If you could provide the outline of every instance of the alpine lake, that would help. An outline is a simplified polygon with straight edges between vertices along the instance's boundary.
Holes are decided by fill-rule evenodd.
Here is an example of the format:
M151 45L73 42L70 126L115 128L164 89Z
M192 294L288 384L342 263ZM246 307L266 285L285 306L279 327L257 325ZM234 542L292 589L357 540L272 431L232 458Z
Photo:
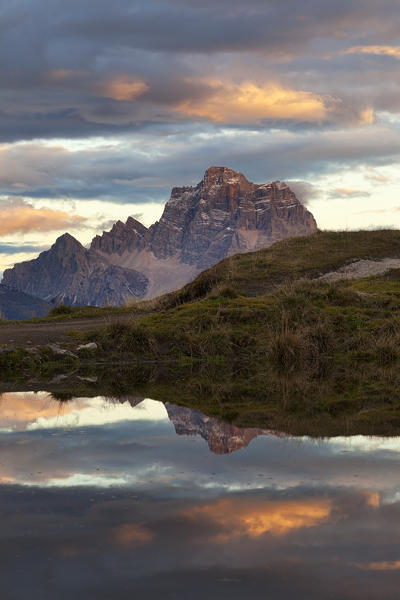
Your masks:
M88 379L91 391L73 395L54 390L58 385L40 388L40 382L25 390L12 387L0 395L1 577L4 600L128 599L142 596L151 599L311 599L395 599L399 598L400 554L400 485L399 468L400 438L361 435L297 436L259 426L240 427L221 417L209 416L191 406L139 396L135 391L105 395L94 377Z

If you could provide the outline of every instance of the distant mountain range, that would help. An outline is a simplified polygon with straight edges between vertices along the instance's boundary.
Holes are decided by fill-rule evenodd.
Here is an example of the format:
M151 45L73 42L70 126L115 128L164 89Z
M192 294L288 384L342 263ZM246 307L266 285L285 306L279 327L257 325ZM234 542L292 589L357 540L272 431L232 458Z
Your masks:
M75 305L121 305L132 299L147 299L178 288L195 278L200 272L228 256L261 248L288 237L306 235L315 232L317 227L314 217L300 202L286 184L278 181L259 185L251 183L242 174L223 167L210 167L196 187L178 187L173 189L160 220L148 228L131 217L124 223L118 220L111 230L95 237L88 249L67 233L60 237L48 251L41 253L37 259L17 264L4 272L3 284L40 298Z

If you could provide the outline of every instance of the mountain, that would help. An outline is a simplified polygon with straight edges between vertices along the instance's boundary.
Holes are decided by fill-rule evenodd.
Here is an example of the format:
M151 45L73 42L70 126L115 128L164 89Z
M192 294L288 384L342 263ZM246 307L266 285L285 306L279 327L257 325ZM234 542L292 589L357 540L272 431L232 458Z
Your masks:
M51 310L52 305L39 298L30 295L15 289L12 289L5 285L0 284L0 318L8 320L23 320L44 316Z
M124 304L128 299L149 298L176 289L192 280L202 271L228 256L262 248L287 237L307 235L316 231L317 226L313 216L300 202L286 184L278 181L259 185L249 182L242 174L223 167L210 167L196 187L175 187L160 220L148 228L131 217L125 223L118 221L111 230L95 237L89 250L67 233L63 236L47 251L34 260L18 264L4 272L3 283L46 299L55 297L68 304Z
M16 264L13 268L4 272L3 283L25 292L42 298L72 305L92 305L122 304L132 297L140 297L144 294L148 282L144 275L132 269L126 269L111 264L95 252L85 248L74 237L67 233L57 239L51 249L40 254L37 259Z
M247 447L252 440L260 435L278 435L274 432L258 428L240 428L217 420L204 414L197 410L175 405L168 402L165 405L167 410L168 416L174 426L177 435L199 436L203 438L207 443L212 453L220 455L228 454Z

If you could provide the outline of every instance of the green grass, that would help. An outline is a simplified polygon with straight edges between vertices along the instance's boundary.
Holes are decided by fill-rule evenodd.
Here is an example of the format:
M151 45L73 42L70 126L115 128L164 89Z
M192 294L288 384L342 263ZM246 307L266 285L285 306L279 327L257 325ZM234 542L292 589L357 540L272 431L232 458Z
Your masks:
M46 317L38 317L22 322L25 323L47 323L80 319L92 319L110 316L135 315L144 311L143 310L142 305L138 303L132 305L119 307L107 306L102 307L88 306L76 306L72 307L63 305L58 306L52 309ZM11 321L15 323L17 321Z

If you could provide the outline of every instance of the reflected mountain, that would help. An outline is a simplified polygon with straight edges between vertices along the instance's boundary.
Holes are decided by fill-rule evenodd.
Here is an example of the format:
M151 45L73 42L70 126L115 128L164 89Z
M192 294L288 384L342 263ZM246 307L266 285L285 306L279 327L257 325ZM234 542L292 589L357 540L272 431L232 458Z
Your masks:
M179 435L196 436L200 436L206 441L211 452L219 455L228 454L242 449L247 447L253 439L261 435L279 435L272 431L258 428L240 428L217 420L204 414L197 410L175 405L168 402L165 404L168 415L175 428L175 432Z

